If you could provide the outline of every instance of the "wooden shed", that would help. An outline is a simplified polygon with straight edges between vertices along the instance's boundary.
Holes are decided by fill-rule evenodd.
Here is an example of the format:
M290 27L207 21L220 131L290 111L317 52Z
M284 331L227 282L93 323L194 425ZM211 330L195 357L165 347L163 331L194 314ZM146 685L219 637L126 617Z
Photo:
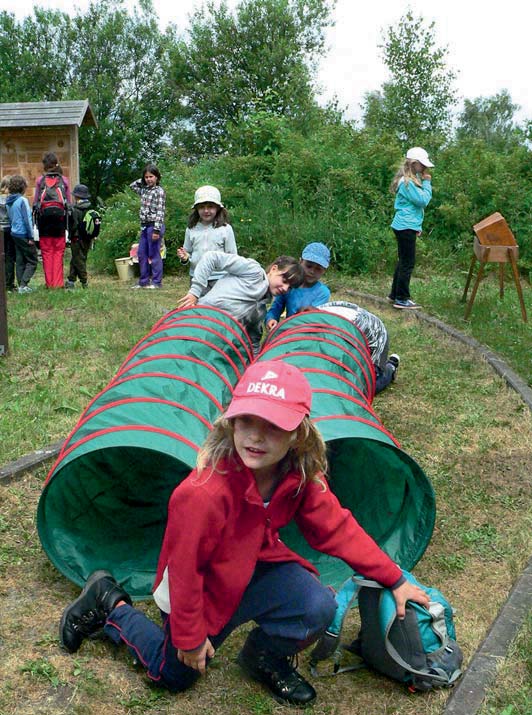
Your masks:
M45 153L53 152L57 155L64 174L69 179L72 188L79 180L79 146L78 135L80 126L97 126L96 120L87 99L74 101L0 103L0 176L19 174L25 177L28 182L27 195L31 202L37 177L42 174L42 158Z

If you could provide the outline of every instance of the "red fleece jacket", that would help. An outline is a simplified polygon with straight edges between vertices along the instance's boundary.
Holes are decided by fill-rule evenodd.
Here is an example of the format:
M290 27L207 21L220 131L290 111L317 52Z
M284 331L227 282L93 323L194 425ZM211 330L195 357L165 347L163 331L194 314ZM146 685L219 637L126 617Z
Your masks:
M170 622L174 647L189 651L200 646L208 636L217 634L233 615L251 578L258 561L277 562L298 562L312 572L318 573L310 563L288 548L279 538L279 530L294 519L308 542L314 549L342 559L356 571L389 587L395 586L401 579L402 572L362 528L347 509L343 508L329 488L313 482L306 484L298 493L299 477L298 473L289 473L278 486L268 506L265 508L252 472L238 462L233 462L216 471L207 469L199 473L195 470L175 489L170 499L167 525L159 560L154 589L160 584L167 566L171 609Z

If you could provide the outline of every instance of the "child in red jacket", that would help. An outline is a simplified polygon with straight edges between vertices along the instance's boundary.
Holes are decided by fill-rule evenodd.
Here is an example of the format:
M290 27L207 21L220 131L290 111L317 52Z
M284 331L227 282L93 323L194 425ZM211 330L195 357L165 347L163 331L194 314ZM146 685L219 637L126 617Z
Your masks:
M147 670L149 678L176 692L186 689L203 673L216 650L234 629L250 620L256 622L237 660L249 676L266 685L278 702L305 706L317 697L313 687L293 668L291 657L319 638L333 619L337 605L332 592L318 581L315 568L281 542L278 531L293 519L313 548L342 559L358 572L392 589L400 618L404 616L407 599L426 605L429 599L422 590L406 581L398 567L376 544L330 491L324 476L326 462L324 441L310 420L311 387L300 369L279 360L256 362L247 369L235 389L229 408L215 425L198 456L198 467L175 489L169 503L167 526L159 561L153 596L163 615L162 629L131 605L129 596L106 570L92 573L80 596L64 611L60 625L60 639L65 650L76 652L84 638L102 628L115 643L124 642Z

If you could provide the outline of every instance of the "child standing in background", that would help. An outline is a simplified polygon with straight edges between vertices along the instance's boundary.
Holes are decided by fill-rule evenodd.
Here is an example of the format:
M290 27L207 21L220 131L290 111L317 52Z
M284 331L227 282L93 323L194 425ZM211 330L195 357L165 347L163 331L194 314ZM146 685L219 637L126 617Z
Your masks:
M131 598L107 570L92 573L79 597L64 610L59 627L60 642L67 651L75 653L85 638L101 629L116 644L124 643L153 681L177 693L188 688L201 676L225 639L239 626L253 620L257 626L250 632L238 658L239 666L251 677L265 686L279 703L305 706L317 697L313 686L295 669L292 657L318 639L330 624L336 611L335 594L318 580L316 567L283 544L278 532L293 519L313 549L342 559L353 569L393 590L398 618L404 618L407 599L428 606L427 594L404 578L400 569L378 546L331 491L326 480L326 445L310 418L312 390L305 376L298 368L279 360L257 362L248 367L237 385L227 411L217 421L198 455L197 468L176 487L169 501L167 523L155 580L154 599L160 610L164 624L160 627L131 605Z
M86 235L84 220L86 213L91 209L90 196L88 187L79 183L72 191L75 201L71 208L70 214L71 218L70 225L70 232L71 258L68 278L65 284L65 288L70 289L75 287L76 278L80 278L79 279L83 288L87 288L88 282L86 265L88 253L92 245L93 238Z
M18 284L18 293L24 294L32 291L28 284L35 272L38 261L38 256L33 237L33 226L31 210L27 199L24 195L27 188L27 181L21 175L15 175L10 178L8 186L9 192L6 202L7 209L11 227L11 236L15 245L16 253L16 272Z
M178 249L177 254L182 263L189 263L189 273L192 280L196 266L204 254L208 251L216 251L231 254L238 254L233 230L228 221L228 214L221 201L220 191L214 186L206 185L197 189L195 193L193 210L189 217L188 226L185 233L184 245ZM215 271L209 276L208 289L212 288L216 280L224 275L224 271Z
M300 262L304 272L304 280L300 287L293 289L286 294L278 295L273 302L265 317L266 328L269 332L277 325L282 313L286 308L286 318L308 307L317 307L330 300L330 289L320 280L328 267L330 262L330 251L323 243L314 242L307 245L302 253Z
M48 152L42 159L44 174L37 178L33 204L33 208L39 233L39 243L46 286L50 288L64 288L63 262L66 244L66 237L68 210L71 199L70 188L67 178L63 175L56 153Z
M9 292L15 292L15 272L16 252L15 245L11 236L10 223L6 204L9 191L8 185L9 185L10 176L5 176L0 183L0 227L3 231L4 239L5 269L6 290Z
M140 196L140 217L141 231L139 241L138 256L140 271L139 283L133 288L162 288L163 262L161 255L161 244L165 230L165 205L166 197L164 189L160 185L161 174L156 165L148 162L143 171L142 178L131 183L129 187Z
M415 309L419 307L410 297L410 279L415 265L416 239L421 232L424 215L424 209L430 201L432 196L431 174L427 172L427 168L434 167L433 163L429 160L428 153L422 147L414 147L408 150L403 167L398 171L391 185L391 191L395 196L395 214L391 225L397 241L398 259L393 278L391 289L387 299L396 309Z

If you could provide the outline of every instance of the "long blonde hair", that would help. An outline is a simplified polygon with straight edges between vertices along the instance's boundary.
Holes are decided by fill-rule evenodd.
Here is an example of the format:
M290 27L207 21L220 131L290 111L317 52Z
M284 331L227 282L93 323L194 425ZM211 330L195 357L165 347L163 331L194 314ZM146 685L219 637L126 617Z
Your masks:
M403 164L394 177L390 187L391 193L395 195L401 179L404 179L406 185L411 179L417 186L421 187L422 183L418 174L414 171L413 166L414 160L406 159Z
M309 418L305 417L296 430L296 437L286 455L278 466L280 478L291 471L299 472L300 482L298 492L309 481L313 481L325 487L323 477L327 471L326 447L321 435ZM212 429L199 451L196 464L198 471L202 471L206 466L216 470L221 461L234 459L236 455L234 443L234 419L226 419L223 414L214 424Z

